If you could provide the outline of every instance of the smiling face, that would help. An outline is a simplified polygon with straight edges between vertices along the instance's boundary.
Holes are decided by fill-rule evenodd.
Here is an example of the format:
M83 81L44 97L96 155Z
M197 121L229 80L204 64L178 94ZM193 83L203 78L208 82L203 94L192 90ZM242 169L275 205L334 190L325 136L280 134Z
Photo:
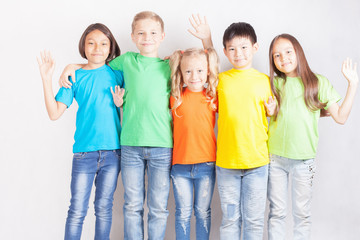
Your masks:
M204 87L205 82L206 83L208 75L208 68L207 59L205 55L193 55L189 56L185 56L182 58L180 67L182 75L184 82L187 86L188 89L193 92L198 92L203 91Z
M253 55L257 52L258 48L258 44L256 43L252 44L251 40L249 38L243 37L234 37L234 38L227 42L226 44L226 48L224 48L224 53L228 59L235 69L248 69L252 67L252 65Z
M136 45L139 50L141 55L149 57L158 57L158 49L165 36L164 32L162 30L161 24L157 21L149 18L138 20L135 24L134 29L132 35L131 33L132 40Z
M272 51L273 53L272 58L273 56L274 63L276 67L279 71L284 73L287 77L296 77L298 76L297 71L297 58L295 50L291 42L287 39L283 38L279 38L274 44Z
M110 41L106 36L106 35L99 30L94 30L87 35L85 39L85 44L84 48L85 52L85 55L88 61L88 63L86 67L88 69L94 69L100 67L105 64L107 58L108 58L110 51Z

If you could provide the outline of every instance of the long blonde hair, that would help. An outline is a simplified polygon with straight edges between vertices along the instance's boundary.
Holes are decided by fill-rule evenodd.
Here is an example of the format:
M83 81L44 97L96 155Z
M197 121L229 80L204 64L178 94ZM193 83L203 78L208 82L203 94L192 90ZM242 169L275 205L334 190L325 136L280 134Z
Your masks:
M216 111L217 107L216 102L216 89L218 82L218 71L219 60L218 56L216 52L213 48L204 49L196 48L191 48L184 51L178 50L173 53L170 58L171 78L172 82L171 89L171 95L175 98L175 102L172 110L176 110L176 108L180 106L182 102L181 95L183 91L184 82L181 71L181 62L184 57L195 56L199 56L204 55L207 59L209 74L206 83L207 83L206 90L206 97L209 103L212 110Z

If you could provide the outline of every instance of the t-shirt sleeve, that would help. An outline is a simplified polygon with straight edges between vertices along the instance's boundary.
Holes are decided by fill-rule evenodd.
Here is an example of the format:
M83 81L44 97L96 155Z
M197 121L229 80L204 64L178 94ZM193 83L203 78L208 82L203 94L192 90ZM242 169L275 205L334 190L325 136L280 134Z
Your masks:
M126 87L125 86L124 78L123 76L123 72L118 70L115 70L113 71L116 77L116 79L117 85L118 85L122 88Z
M74 97L74 90L76 87L76 83L78 82L73 83L73 82L70 76L69 79L72 84L71 88L67 88L61 87L56 95L55 99L56 101L64 103L67 107L68 108L69 108L73 101Z
M268 89L268 93L267 100L270 96L273 97L274 96L271 89L270 79L266 74L267 82Z
M334 103L335 103L341 100L341 96L339 94L333 87L327 78L323 76L319 75L317 75L317 76L319 80L319 91L318 96L319 94L319 99L322 103L326 103L327 102L325 109L326 110Z
M109 66L114 70L118 70L123 71L123 69L124 61L126 57L129 54L127 53L126 53L122 55L117 57L109 62Z

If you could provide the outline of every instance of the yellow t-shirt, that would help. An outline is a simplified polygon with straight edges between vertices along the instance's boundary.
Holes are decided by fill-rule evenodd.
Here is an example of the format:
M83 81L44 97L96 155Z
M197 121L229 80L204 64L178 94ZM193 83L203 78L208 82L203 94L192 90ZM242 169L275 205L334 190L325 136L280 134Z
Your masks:
M252 68L251 69L241 70L232 69L219 74L219 83L217 88L219 109L217 149L217 158L216 163L218 167L233 169L248 169L263 166L269 163L267 143L268 137L267 133L268 129L268 123L264 103L271 95L271 90L268 76Z

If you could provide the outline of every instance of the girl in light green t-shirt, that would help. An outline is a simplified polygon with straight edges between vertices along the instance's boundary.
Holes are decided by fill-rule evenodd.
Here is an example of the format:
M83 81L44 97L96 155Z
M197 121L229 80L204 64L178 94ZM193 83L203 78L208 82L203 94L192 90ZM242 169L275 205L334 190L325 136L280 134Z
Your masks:
M270 46L269 54L270 58L270 79L272 90L277 101L270 101L266 106L268 115L272 115L269 126L269 139L268 143L270 155L269 180L268 187L268 197L270 204L270 210L268 222L268 232L269 240L284 240L286 235L285 226L285 219L287 211L287 188L290 175L292 182L292 205L294 224L294 239L310 239L311 215L310 209L312 193L312 183L315 172L315 165L314 161L318 140L318 121L321 109L325 109L337 123L344 124L349 116L358 83L356 63L353 67L352 61L348 59L343 62L342 71L348 82L348 89L343 103L339 106L340 96L325 77L313 73L309 67L302 48L299 43L292 35L283 34L274 38Z

